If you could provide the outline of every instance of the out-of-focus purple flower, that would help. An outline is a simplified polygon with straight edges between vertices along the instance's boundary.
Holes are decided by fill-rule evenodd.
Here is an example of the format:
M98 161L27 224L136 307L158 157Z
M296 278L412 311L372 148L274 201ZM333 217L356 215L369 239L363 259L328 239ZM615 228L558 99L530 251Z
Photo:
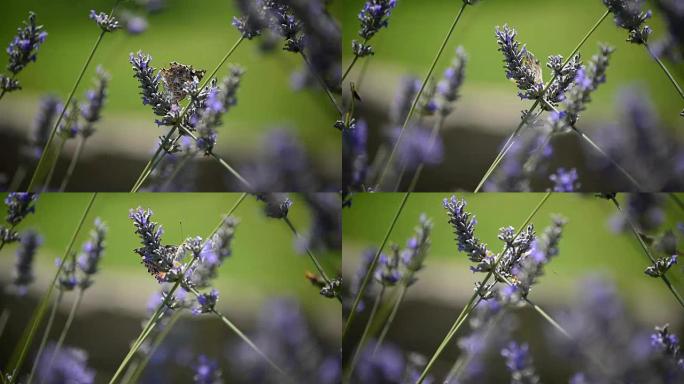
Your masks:
M32 161L37 161L41 156L45 145L54 126L55 121L63 106L58 97L51 95L41 97L38 111L34 120L32 130L31 136L28 141L24 154Z
M77 99L73 99L71 105L67 109L65 113L65 118L61 122L57 128L56 135L63 140L75 138L82 129L82 125L80 119L81 113Z
M351 199L347 197L353 192L363 190L364 184L368 170L367 135L367 123L363 120L353 120L348 127L343 128L342 132L343 146L343 159L342 163L343 169L342 177L344 201L345 206L351 206Z
M431 220L423 213L419 218L419 224L414 230L414 235L407 241L406 248L403 249L400 256L402 265L409 271L410 279L406 284L412 284L418 279L414 277L415 273L423 268L425 259L427 256L431 243L430 236L433 225Z
M124 24L127 32L132 35L138 35L143 33L147 30L148 26L148 22L146 18L140 15L130 13L126 13L122 15L122 21Z
M375 272L374 277L376 281L386 287L390 287L396 285L403 277L403 275L399 269L399 263L400 257L399 252L399 248L395 243L391 247L391 254L381 254L378 261L378 267Z
M235 231L238 221L232 217L228 217L224 221L219 229L212 238L206 241L200 251L199 256L199 260L194 266L191 272L189 280L194 287L201 288L205 288L210 286L212 280L216 278L220 267L226 259L232 255L232 242L235 235Z
M529 348L527 344L519 344L515 342L511 342L508 346L501 350L501 355L506 359L506 365L510 372L511 376L511 384L532 384L541 382L536 374L532 359L529 353Z
M8 209L6 219L7 222L13 227L17 225L29 214L35 212L34 202L38 199L38 194L25 192L13 192L8 194L4 201L4 202Z
M42 243L42 238L37 232L30 230L21 233L21 243L16 252L16 261L12 279L12 283L18 295L22 295L26 294L28 287L34 280L33 268L34 258L38 248Z
M662 224L665 219L665 213L663 209L664 200L663 196L655 194L639 193L626 194L626 198L622 206L622 212L615 214L610 220L610 227L615 232L622 232L630 230L630 220L640 231L647 232L657 228Z
M663 327L657 326L655 328L655 333L651 335L651 344L653 348L660 352L668 358L684 373L684 353L681 351L678 337L669 331L669 325L665 324Z
M54 261L56 266L61 269L58 279L58 288L66 292L71 291L78 285L78 279L76 275L76 262L74 261L75 253L74 253L73 257L66 259L58 258Z
M297 240L297 249L302 252L307 249L314 251L322 251L326 250L335 252L341 250L342 242L342 228L341 209L342 205L340 200L339 193L310 193L304 194L304 198L310 209L311 215L311 221L310 228L302 236L302 238Z
M438 111L441 116L445 117L451 113L453 109L453 103L457 100L459 96L458 92L463 83L465 74L465 68L467 61L467 57L462 46L456 47L455 56L450 65L444 72L443 79L437 84L437 93L440 97L439 100Z
M207 293L203 293L197 296L197 301L198 305L193 309L193 314L197 315L214 311L214 308L219 298L219 293L217 289L213 289Z
M199 355L194 365L194 374L193 379L195 384L218 384L223 383L221 371L216 360L211 359L204 355Z
M405 167L407 171L415 170L420 164L431 165L439 164L442 160L444 150L442 141L439 135L433 135L430 129L419 126L410 126L407 127L397 148L397 159L401 167ZM399 134L399 130L392 131L392 142L394 143L398 140Z
M405 369L405 361L400 350L394 346L384 342L373 354L375 347L375 341L369 341L361 353L354 374L356 380L352 379L352 382L365 383L400 383Z
M6 50L9 57L9 61L7 68L12 74L16 75L31 62L35 62L37 57L37 52L41 44L45 41L47 34L42 25L36 25L36 16L34 12L29 12L28 20L23 22L24 26L17 29L17 34L11 41ZM14 89L10 89L3 87L3 91L10 91L18 88L18 83Z
M105 247L105 239L107 232L107 228L100 218L95 218L94 227L90 234L90 238L83 246L82 252L78 258L78 266L85 276L78 282L82 289L89 287L93 283L91 279L93 274L97 273L99 263L104 253Z
M232 24L240 33L245 39L251 39L262 34L262 29L266 26L265 16L263 12L262 1L240 0L235 0L236 4L242 15L239 17L233 17Z
M521 46L515 38L517 33L514 29L504 25L503 29L497 26L495 33L499 49L503 54L507 78L515 81L519 90L518 96L522 99L537 99L542 95L544 86L541 76L541 68L538 61L530 51L528 51L525 45Z
M421 83L419 79L413 76L405 76L400 80L399 88L395 91L394 98L390 108L390 124L394 126L401 126L406 118L414 99L418 93Z
M265 215L270 218L274 218L279 219L287 217L289 210L293 203L289 198L287 194L279 193L260 193L255 195L258 201L262 201L264 204L263 210Z
M651 32L651 28L647 25L645 25L645 21L650 18L652 14L650 10L644 11L641 10L645 2L644 0L603 0L603 2L610 12L614 14L614 20L617 26L626 30L629 32L627 41L638 44L645 44Z
M91 10L89 16L90 19L94 21L101 28L103 32L111 32L120 27L118 22L115 17L108 14L104 12L97 13L95 10Z
M110 76L102 67L98 66L97 71L97 75L95 79L95 88L91 89L86 92L86 102L81 105L80 110L82 116L86 123L79 133L85 138L89 137L94 133L93 124L101 119L101 111L104 105L107 95L107 89Z
M665 57L674 62L679 63L684 59L684 3L678 0L658 0L655 2L660 11L667 25L668 33L664 38L654 44L651 44L653 52L660 57Z
M39 382L47 384L90 384L94 383L95 371L87 366L88 354L82 350L65 346L58 349L53 342L47 345L38 362L37 377Z
M362 252L359 264L350 280L348 291L348 295L343 300L343 306L347 311L352 307L352 303L359 291L364 278L370 268L373 258L377 252L377 248L368 248ZM365 309L365 304L364 300L372 296L376 287L374 284L374 279L369 279L364 292L364 297L361 298L357 306L357 312L361 312ZM374 275L375 271L371 271L371 275Z
M553 190L555 192L573 192L577 190L581 186L578 180L578 174L576 168L572 168L566 171L563 167L557 169L556 173L550 175L548 179L554 183Z

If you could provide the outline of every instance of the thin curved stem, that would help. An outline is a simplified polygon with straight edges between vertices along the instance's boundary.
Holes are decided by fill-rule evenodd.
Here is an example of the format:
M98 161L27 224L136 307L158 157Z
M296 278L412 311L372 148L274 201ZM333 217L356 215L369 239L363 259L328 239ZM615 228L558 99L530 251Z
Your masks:
M59 158L60 155L65 145L66 141L65 139L62 139L59 144L57 152L54 160L51 164L48 173L44 182L42 186L41 192L43 193L47 191L54 175Z
M64 192L75 170L77 164L82 154L83 150L85 146L86 138L80 136L78 141L76 150L72 157L66 173L59 188L59 192Z
M26 384L30 384L32 382L37 368L48 339L58 308L62 300L63 296L63 290L60 289L57 297L56 298L49 316L48 321L44 330L38 350L34 359L33 365L28 378Z
M376 184L376 191L380 187L392 162L398 147L402 139L405 130L409 122L433 72L448 42L464 11L468 4L467 2L464 2L456 16L443 40L436 54L424 79L418 92L415 96L395 142L385 165Z
M672 74L665 65L663 61L653 52L648 44L645 41L643 44L650 56L656 61L670 81L682 99L684 99L684 92L679 84Z
M53 351L46 370L49 372L66 338L66 336L73 322L76 313L82 301L84 294L84 289L79 289L76 299L73 304L70 311L68 316L64 327L61 332ZM45 381L42 379L41 383Z
M305 250L318 272L324 280L326 284L330 284L331 280L330 280L320 262L310 249L306 245ZM290 220L286 215L283 220L287 225L292 232L298 239L302 238Z
M32 317L30 325L24 332L22 339L23 344L20 350L18 348L13 354L11 376L10 383L14 383L30 346L37 330L44 316L47 304L65 263L60 263L47 291L43 297ZM67 246L61 260L65 260L70 255L76 239L95 200L97 193L93 193Z
M391 311L385 323L377 340L373 352L373 356L377 352L379 348L382 344L395 318L399 308L406 294L408 288L405 284L400 287L400 291L394 303Z
M611 157L592 140L583 132L572 126L573 131L575 132L591 146L604 157L617 169L637 188L637 192L643 190L643 188L637 180L627 171Z
M393 218L380 245L373 258L364 277L351 307L343 330L342 339L344 339L348 332L355 316L361 299L365 293L365 291L375 269L382 250L386 244L391 233L410 195L410 192L405 192L401 202L397 209Z
M28 187L26 191L33 191L37 188L42 170L45 165L46 158L56 135L57 130L64 116L67 109L71 104L71 102L78 87L104 36L106 32L102 30L99 35L88 56L65 102L61 112L53 127L41 154L41 156L35 169ZM115 7L118 5L119 1L116 2Z
M136 367L129 379L124 381L126 383L137 383L145 368L149 361L161 344L165 339L168 335L173 327L180 318L183 313L179 310L174 312L169 321L165 326L163 330L158 334L150 348L145 355L143 359Z
M519 132L526 123L527 119L523 118L518 126L509 137L497 156L486 172L474 191L474 193L478 193L486 181L496 168L503 158L513 144L513 140L515 139ZM611 13L607 9L585 35L573 50L566 58L562 66L563 69L572 58L577 53L590 37L607 17ZM546 85L543 89L541 96L537 99L535 101L531 108L527 111L527 115L531 114L540 103L540 97L543 98L551 84L554 82L557 77L558 73L555 73L551 80Z
M644 241L636 226L629 215L627 213L623 212L620 206L615 197L613 197L609 200L611 200L620 214L624 216L629 224L631 231L638 241L644 253L649 259L653 265L656 261L649 248ZM684 300L680 294L675 288L664 273L659 276L663 282L673 295L682 308L684 308Z
M362 349L363 349L365 342L382 299L386 288L383 284L376 297L363 332L358 344L357 345L354 352L350 363L345 370L343 379L343 383L349 383Z

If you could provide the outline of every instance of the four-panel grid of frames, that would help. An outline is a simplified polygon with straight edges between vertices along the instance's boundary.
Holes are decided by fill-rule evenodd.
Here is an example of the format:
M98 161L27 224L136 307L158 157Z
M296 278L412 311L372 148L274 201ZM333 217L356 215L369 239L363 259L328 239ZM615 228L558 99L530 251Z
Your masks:
M1 0L0 9L0 155L0 384L134 384L139 383L258 384L556 384L684 384L684 0Z

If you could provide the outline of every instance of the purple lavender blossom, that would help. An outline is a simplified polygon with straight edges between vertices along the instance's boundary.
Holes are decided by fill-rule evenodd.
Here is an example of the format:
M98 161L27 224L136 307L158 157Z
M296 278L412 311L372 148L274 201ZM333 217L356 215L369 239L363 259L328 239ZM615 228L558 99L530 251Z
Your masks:
M277 219L286 218L290 208L293 203L289 198L287 194L277 193L260 193L255 195L258 201L262 201L264 205L263 209L266 216L270 218L275 218Z
M107 89L110 76L102 67L98 66L96 71L97 75L95 79L95 88L91 89L86 92L86 102L81 105L80 109L81 115L86 123L79 133L86 139L94 133L93 124L101 119L101 111L104 105L107 95Z
M407 241L406 248L403 249L400 256L402 265L408 270L412 278L408 283L411 284L416 280L413 276L415 273L423 268L425 259L427 256L431 243L430 237L433 225L432 221L423 212L419 218L419 223L414 230L414 235Z
M651 335L651 344L653 348L667 357L672 360L677 367L684 372L684 353L681 351L678 337L669 331L669 325L665 324L663 327L657 326L655 328L655 333Z
M465 75L465 68L467 61L467 57L462 46L456 47L455 56L450 65L445 71L442 79L437 86L437 93L439 97L438 111L441 116L445 117L451 113L453 109L453 104L459 97L459 90L463 83Z
M216 128L222 124L222 117L229 109L237 104L237 99L236 94L240 84L241 79L244 73L243 69L237 66L231 66L230 70L230 75L224 78L220 87L211 89L208 94L205 103L205 108L200 114L199 122L194 126L198 134L197 147L207 155L213 151L217 136Z
M76 348L64 347L57 349L54 343L50 343L45 349L38 363L37 377L39 382L47 384L62 384L66 383L73 384L90 384L94 383L95 371L87 366L88 356L86 352Z
M406 118L415 97L418 93L421 83L419 79L413 76L406 76L401 79L399 87L395 92L394 100L390 108L390 124L394 126L401 126Z
M107 232L107 228L100 218L95 218L94 227L90 234L90 238L83 246L82 252L78 258L78 266L84 276L79 282L81 289L85 289L93 284L92 277L98 271L98 267L105 250L105 239Z
M408 171L412 171L422 164L429 165L434 165L438 164L442 161L444 153L444 149L441 137L437 135L433 135L432 130L416 125L407 127L397 148L397 162ZM392 143L396 143L398 139L400 130L396 129L391 132Z
M61 268L60 274L58 280L58 288L66 292L71 291L78 285L79 281L76 275L76 270L75 253L73 253L71 257L67 259L57 258L55 261L55 265L59 268Z
M218 274L218 270L226 259L232 255L232 243L235 235L235 231L238 221L232 217L228 217L224 221L219 229L212 238L206 241L203 245L199 253L199 262L195 264L189 274L189 281L191 285L200 289L209 287L212 280L216 278Z
M404 277L399 268L399 262L400 258L399 251L399 247L394 243L391 247L391 254L381 254L378 261L378 266L375 272L374 277L377 282L386 287L390 287L395 285Z
M13 227L19 224L27 215L35 212L34 202L38 199L38 194L25 192L13 192L8 194L4 201L4 202L8 209L6 219L7 222Z
M41 44L45 41L47 34L42 25L36 25L36 16L33 12L29 12L28 21L24 21L24 26L17 29L18 33L9 44L6 50L9 57L9 63L6 68L14 75L17 74L31 62L35 62L37 57L37 52ZM15 89L8 89L3 86L3 91L10 91Z
M665 221L665 213L663 209L664 200L663 196L655 194L639 193L626 194L626 198L623 204L621 213L616 213L610 220L610 227L615 232L622 232L629 231L631 227L629 221L630 221L642 232L647 232L657 228Z
M580 188L580 184L578 181L578 174L576 168L572 168L566 171L563 167L557 169L556 173L550 175L549 180L554 183L552 190L555 192L573 192Z
M333 251L340 250L342 246L342 232L341 203L339 193L307 193L303 195L305 201L310 208L311 216L311 221L310 228L302 236L302 238L297 240L296 247L300 253L307 249L314 251Z
M571 58L567 65L563 66L563 57L560 55L549 56L547 63L547 67L551 69L555 77L554 81L549 86L545 96L547 102L554 106L555 106L565 99L565 93L572 84L576 77L578 71L582 67L581 62L580 55L578 54ZM542 108L546 110L550 109L547 105L542 105Z
M64 140L75 138L82 129L82 125L80 121L80 110L77 99L72 99L72 103L66 110L65 117L57 128L56 133L57 136Z
M542 96L544 85L541 76L541 69L538 62L532 53L528 51L525 45L521 46L515 39L517 32L513 29L504 24L504 28L496 27L496 36L499 49L504 55L504 66L506 70L506 77L515 81L519 90L518 96L522 99L529 99L534 100Z
M154 67L150 66L151 56L146 55L139 51L137 54L131 53L129 59L134 72L134 76L139 82L140 93L144 105L151 105L155 114L159 116L165 117L171 112L172 108L170 95L159 87L160 83L161 77Z
M654 277L660 277L664 276L667 271L675 264L677 263L677 255L676 254L660 258L656 260L653 264L645 269L644 273L649 276Z
M360 258L360 262L354 274L350 280L348 294L343 301L343 307L348 311L351 307L354 299L358 293L363 280L370 268L373 258L377 252L377 248L370 248L363 251ZM364 300L372 296L376 286L373 284L375 279L369 279L363 296L360 300L357 307L357 312L362 312L365 308L365 304ZM383 253L379 256L382 257Z
M292 9L284 2L277 0L264 0L264 7L270 29L282 37L285 41L284 50L297 53L302 52L304 48L304 41L303 26L301 20L293 14Z
M94 21L101 28L103 32L111 32L120 27L118 22L115 17L111 16L104 12L97 13L95 10L91 10L89 16L90 19Z
M681 62L684 58L684 3L677 0L659 0L655 3L660 9L667 26L668 34L659 41L652 45L652 49L656 56L661 57L665 57L676 63Z
M37 232L30 230L21 233L21 243L16 252L16 261L12 279L13 286L16 290L17 294L21 296L27 293L28 287L34 280L33 267L34 258L38 248L42 243L42 238Z
M470 261L479 264L475 267L471 267L472 270L489 270L493 265L493 255L488 250L486 244L482 243L475 235L475 227L478 221L470 213L465 210L467 204L465 199L458 200L455 195L443 200L443 206L446 211L449 218L449 223L453 228L458 244L458 250L467 254Z
M194 374L193 379L195 384L219 384L223 383L221 371L216 360L211 359L204 355L199 355L194 368Z
M217 289L213 289L207 293L203 293L197 296L197 305L192 312L196 315L213 312L216 304L219 298L219 293Z
M626 41L637 44L646 44L652 28L645 24L646 20L650 18L652 14L650 10L644 12L641 10L645 2L644 0L603 0L603 2L610 12L614 14L614 21L617 26L630 32Z
M263 9L263 1L239 0L235 0L236 4L242 15L239 17L233 17L232 21L232 25L240 32L241 36L247 39L251 39L262 34L262 30L266 25L265 17Z
M532 384L541 382L536 374L532 359L529 353L529 348L527 344L520 345L515 342L511 342L508 346L501 350L501 355L506 359L506 365L511 374L511 384Z
M343 162L342 178L344 206L351 206L351 201L350 194L355 191L363 191L368 169L367 136L367 125L365 121L361 120L357 121L352 119L350 125L342 130L343 150Z
M373 353L375 349L375 342L370 340L362 351L354 373L356 380L352 379L352 382L365 383L400 383L405 369L405 362L401 352L398 348L390 344L384 343Z
M391 14L392 9L396 7L397 0L367 0L358 16L361 26L359 34L364 40L362 42L352 41L353 52L356 56L361 57L373 54L372 47L365 43L382 29L388 27L388 20Z
M63 106L58 97L51 95L46 95L41 98L38 112L34 120L31 136L28 141L27 147L24 154L33 161L37 161L41 156L46 143L53 127L55 121Z
M150 220L153 213L150 209L145 210L139 207L136 209L131 209L129 213L129 217L133 222L136 229L135 233L140 237L143 247L135 249L136 253L141 256L142 262L153 276L159 281L165 281L167 273L171 271L175 264L176 247L162 245L161 238L163 234L163 227L157 223Z

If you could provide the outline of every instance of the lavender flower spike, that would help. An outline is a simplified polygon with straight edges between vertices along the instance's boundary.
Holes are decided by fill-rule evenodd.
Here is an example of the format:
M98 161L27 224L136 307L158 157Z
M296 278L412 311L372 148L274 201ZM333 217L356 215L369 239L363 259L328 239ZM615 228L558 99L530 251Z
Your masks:
M493 265L493 258L491 254L487 249L486 244L481 243L474 233L475 226L478 220L464 209L468 203L463 199L459 201L454 195L451 198L443 200L443 206L447 211L449 218L449 222L452 226L457 238L459 251L467 253L470 260L480 264L474 269L479 270L490 270Z
M102 67L98 66L95 79L95 88L91 89L86 92L86 102L81 105L80 110L82 116L86 123L79 133L85 138L89 137L94 133L93 124L101 119L101 115L100 114L107 96L107 89L110 78L109 73L105 71Z
M95 10L91 10L89 16L90 19L96 22L97 25L101 28L103 32L111 32L120 27L118 21L113 17L104 12L97 13Z
M578 181L578 171L574 168L567 170L561 167L557 169L556 173L549 176L549 180L555 183L552 190L555 192L573 192L580 188L580 184Z
M82 289L88 288L93 283L91 278L98 270L98 266L104 252L105 246L105 239L107 232L107 227L98 216L95 220L93 229L90 234L90 238L83 246L83 251L78 258L77 264L84 276L79 282Z
M358 57L368 56L373 54L372 46L365 44L381 29L388 26L388 19L391 14L392 9L396 7L397 0L367 0L358 16L361 26L359 34L364 40L363 42L353 41L352 46L353 53Z
M290 207L292 206L293 202L288 198L287 194L275 193L260 193L255 195L258 200L264 202L264 212L267 217L279 219L282 218L286 218Z
M35 207L33 204L38 197L38 195L34 193L22 192L12 192L5 198L4 202L8 209L8 212L6 217L6 221L13 226L15 226L21 222L28 214L35 212Z
M212 312L219 298L219 293L217 289L213 289L208 293L203 293L197 296L197 300L198 306L194 308L192 312L196 315Z
M672 360L680 370L684 370L684 354L681 349L679 344L679 340L677 336L669 332L669 325L665 324L663 327L655 326L655 333L651 335L651 345L657 350L661 352L666 356L672 359Z
M438 113L444 117L450 114L453 108L453 104L459 97L458 92L463 82L467 57L463 48L460 45L456 50L455 56L450 66L445 70L443 79L437 84L437 93L440 98L438 108Z
M504 58L504 67L506 70L506 77L511 80L515 81L519 91L518 95L523 99L537 99L542 96L544 85L541 76L541 68L537 60L532 53L527 50L525 45L521 46L515 39L517 33L514 29L504 25L503 29L497 26L495 32L499 49L503 54Z
M614 14L614 20L617 26L630 32L626 41L637 44L645 44L651 32L651 28L647 25L644 25L645 21L650 18L652 14L650 10L644 12L640 10L644 4L644 0L603 0L603 2L610 12Z
M216 361L208 358L204 355L200 355L197 360L194 370L195 374L194 373L193 379L195 384L218 384L223 383L222 378L222 373Z
M33 267L34 257L38 247L42 244L42 239L37 232L29 230L25 232L21 235L21 246L17 249L16 256L16 263L12 283L19 295L24 295L27 291L28 285L33 282L34 278L33 271Z
M527 344L520 345L515 342L511 342L508 346L501 350L501 355L506 359L506 365L511 374L511 384L535 384L540 382L539 378L536 374L532 359L529 353L529 348Z
M64 383L81 384L90 384L94 383L95 371L87 366L87 362L88 356L86 352L77 348L64 347L57 349L54 342L47 346L38 363L37 378L37 382L45 384L60 384Z
M148 209L146 210L139 207L136 209L131 209L129 215L133 222L136 229L135 233L140 237L143 247L135 249L136 253L141 256L143 264L147 267L148 271L159 281L164 281L166 275L174 265L174 259L176 251L176 247L162 245L161 238L163 231L162 226L157 223L150 220L153 213Z
M36 15L30 11L28 21L24 21L24 27L20 27L17 34L10 43L6 50L9 57L9 61L7 68L12 74L11 78L0 74L0 83L3 93L15 90L20 88L19 82L14 77L31 62L35 62L37 57L37 52L41 44L45 41L47 34L42 25L36 25Z
M132 65L134 76L139 82L140 93L144 105L151 105L155 114L159 116L165 116L170 112L172 107L170 97L167 92L162 91L159 87L161 78L160 74L155 72L155 68L150 66L151 56L146 55L139 51L137 54L130 53L129 61Z

